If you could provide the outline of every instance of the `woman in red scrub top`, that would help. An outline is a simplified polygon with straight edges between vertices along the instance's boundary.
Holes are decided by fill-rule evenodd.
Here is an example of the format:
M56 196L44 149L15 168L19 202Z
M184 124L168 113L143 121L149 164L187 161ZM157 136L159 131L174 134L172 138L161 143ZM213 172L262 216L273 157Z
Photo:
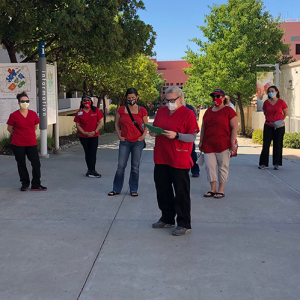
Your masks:
M207 197L221 198L225 196L223 189L228 179L230 155L236 153L236 147L235 143L237 135L238 123L237 113L230 107L224 105L225 95L224 91L216 88L210 95L214 104L214 106L207 109L203 117L199 147L204 153L204 159L208 181L210 182L211 187L210 191L203 195ZM218 167L218 174L217 176L216 167ZM217 180L219 184L217 191Z
M119 148L118 166L113 183L113 190L107 194L109 196L113 196L121 193L124 181L125 169L130 155L131 153L131 169L129 181L130 194L134 197L138 196L139 172L139 168L142 151L145 144L144 140L147 132L147 128L143 129L141 124L145 123L148 124L147 112L145 108L141 107L137 104L138 96L138 91L134 88L128 88L125 96L127 104L126 106L121 106L116 113L115 128L120 141ZM134 124L129 114L128 110L129 110L136 124Z
M83 95L80 105L80 110L76 114L74 120L79 134L79 138L82 145L84 149L85 155L85 159L88 170L87 171L86 176L92 178L100 178L101 176L95 169L98 144L99 129L100 129L102 122L103 115L98 108L94 106L90 95Z
M35 131L36 131L40 122L37 114L33 111L28 109L29 103L29 99L26 93L24 92L17 95L17 97L20 109L11 114L7 122L7 129L12 135L11 144L11 148L15 156L17 163L18 171L22 185L20 190L25 191L29 188L30 182L29 174L26 165L26 155L32 166L32 172L31 191L44 191L48 189L41 185L41 173L40 168L41 166L37 147L37 143Z
M177 227L171 234L178 236L185 235L191 231L191 217L190 212L191 208L190 201L190 184L189 171L193 164L191 157L191 153L196 136L199 130L195 114L185 106L184 94L180 88L172 86L167 89L165 98L166 106L160 108L157 112L153 125L162 128L167 132L160 135L154 133L150 133L151 136L155 136L154 159L155 166L154 171L154 178L157 194L158 205L162 215L158 222L152 224L152 228L168 228L175 226L175 216L177 223Z

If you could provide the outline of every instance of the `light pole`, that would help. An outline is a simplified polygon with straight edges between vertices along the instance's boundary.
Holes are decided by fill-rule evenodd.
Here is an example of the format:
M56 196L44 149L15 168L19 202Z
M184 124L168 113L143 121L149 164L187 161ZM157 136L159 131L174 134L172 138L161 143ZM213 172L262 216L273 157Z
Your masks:
M276 87L279 88L279 73L281 72L279 68L279 64L277 63L275 64L259 64L255 66L260 67L273 67L275 68L276 76Z

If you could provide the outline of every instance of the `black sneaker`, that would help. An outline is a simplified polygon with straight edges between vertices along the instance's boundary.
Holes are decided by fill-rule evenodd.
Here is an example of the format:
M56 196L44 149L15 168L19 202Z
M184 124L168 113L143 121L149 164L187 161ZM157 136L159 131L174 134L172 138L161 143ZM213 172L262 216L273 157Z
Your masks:
M91 170L88 169L86 175L88 178L91 173Z
M38 187L31 187L31 191L46 191L47 189L48 188L41 185Z
M93 171L88 172L86 176L90 177L91 178L100 178L101 177L101 173L100 175L97 171L93 170Z
M20 191L27 191L29 187L28 185L22 184L21 189L20 187Z

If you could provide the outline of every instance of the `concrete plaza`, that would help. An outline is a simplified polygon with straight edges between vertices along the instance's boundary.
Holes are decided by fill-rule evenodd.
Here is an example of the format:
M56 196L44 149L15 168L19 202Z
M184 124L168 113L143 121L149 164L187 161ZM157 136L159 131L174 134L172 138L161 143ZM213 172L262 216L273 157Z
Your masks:
M140 180L139 197L130 197L128 190L129 162L123 193L112 198L106 195L112 188L112 182L117 167L118 145L117 136L113 134L99 138L97 170L103 178L95 179L85 177L86 169L82 146L78 145L62 151L60 155L50 155L50 159L42 159L42 184L48 187L47 192L19 192L20 185L14 157L0 156L0 256L0 300L172 300L176 299L195 300L300 300L300 161L284 160L281 170L257 170L260 146L255 147L243 141L239 143L239 155L231 160L229 180L225 188L226 197L221 199L205 198L201 196L210 189L203 166L200 178L191 178L192 220L192 234L180 237L171 236L172 229L152 229L151 224L159 219L160 212L157 206L153 178L153 149L154 139L147 137L147 147L143 152L140 170Z

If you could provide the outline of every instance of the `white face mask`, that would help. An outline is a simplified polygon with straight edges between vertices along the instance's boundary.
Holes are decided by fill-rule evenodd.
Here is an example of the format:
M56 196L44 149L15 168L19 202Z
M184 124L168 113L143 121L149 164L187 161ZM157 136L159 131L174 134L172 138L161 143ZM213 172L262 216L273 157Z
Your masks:
M171 103L169 102L165 105L170 109L168 110L173 111L177 109L178 107L177 103L175 102L176 103Z
M29 103L20 103L21 110L22 109L27 109L29 107Z

